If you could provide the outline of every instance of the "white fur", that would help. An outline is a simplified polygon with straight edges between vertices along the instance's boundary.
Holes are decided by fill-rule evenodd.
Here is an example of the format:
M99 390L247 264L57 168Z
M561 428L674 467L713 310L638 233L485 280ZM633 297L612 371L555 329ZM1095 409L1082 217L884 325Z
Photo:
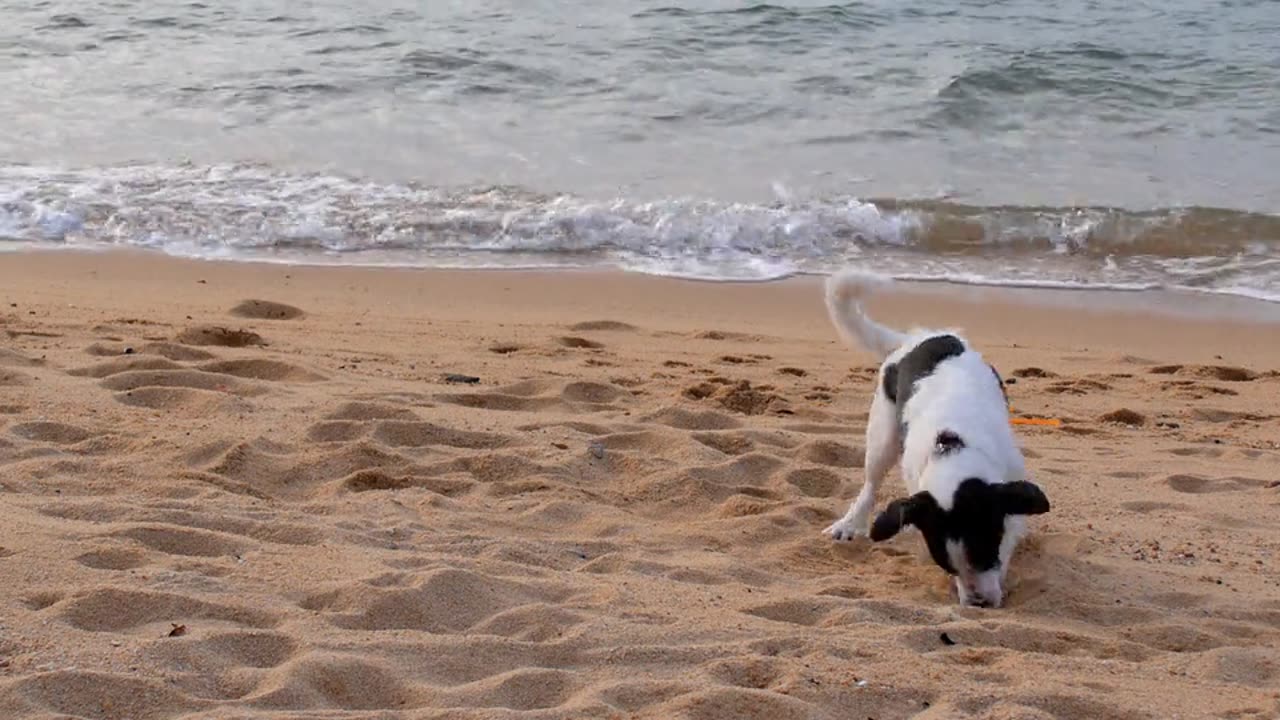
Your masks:
M876 495L888 471L900 459L908 496L926 490L945 511L952 507L957 486L968 477L981 477L991 482L1009 482L1027 479L1025 463L1010 425L1007 406L998 379L981 355L966 344L966 351L939 364L932 374L920 380L901 413L909 433L902 439L898 415L878 376L866 434L865 483L844 517L823 531L839 542L868 534ZM847 271L828 280L827 303L831 318L846 340L877 355L882 361L881 372L927 338L955 332L920 331L904 334L885 327L868 318L859 303L869 288L881 282L859 273ZM1003 582L1010 558L1025 527L1024 517L1007 515L998 568L982 573L974 572L958 543L948 551L957 574L955 585L962 604L976 594L998 607L1003 599ZM962 431L965 451L938 455L934 451L936 439L942 430Z

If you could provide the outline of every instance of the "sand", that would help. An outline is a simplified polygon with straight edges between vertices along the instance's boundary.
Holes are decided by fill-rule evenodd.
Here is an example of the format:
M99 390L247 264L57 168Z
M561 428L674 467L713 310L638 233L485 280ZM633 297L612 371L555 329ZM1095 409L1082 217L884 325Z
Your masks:
M886 320L963 327L1008 378L1014 413L1062 418L1062 428L1019 427L1032 472L1054 503L1015 558L1007 608L960 609L914 533L881 545L836 545L819 535L857 493L874 361L839 344L825 316L817 280L725 286L604 273L441 272L206 263L127 253L0 254L0 717L61 718L964 718L1275 718L1280 711L1280 584L1278 576L1280 333L1232 303L903 287L872 305ZM881 501L902 491L895 475Z

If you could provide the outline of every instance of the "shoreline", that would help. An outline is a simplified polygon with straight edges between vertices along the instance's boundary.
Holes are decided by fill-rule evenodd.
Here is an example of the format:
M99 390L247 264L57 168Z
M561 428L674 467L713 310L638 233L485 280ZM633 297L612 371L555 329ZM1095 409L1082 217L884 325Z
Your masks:
M1280 301L1226 293L1163 288L1110 288L1045 286L936 279L892 279L893 287L884 296L939 297L971 304L991 303L1057 310L1072 307L1094 313L1149 314L1161 319L1203 321L1225 320L1238 323L1266 325L1280 324ZM803 286L820 284L825 274L801 272L778 278L756 279L714 279L661 274L610 267L441 267L402 265L353 264L297 261L275 261L258 258L206 258L169 255L161 251L134 248L32 247L0 252L0 259L31 257L104 257L108 265L130 257L145 263L162 262L279 268L283 275L290 269L357 274L388 272L452 275L482 275L548 277L623 278L695 285L737 287Z

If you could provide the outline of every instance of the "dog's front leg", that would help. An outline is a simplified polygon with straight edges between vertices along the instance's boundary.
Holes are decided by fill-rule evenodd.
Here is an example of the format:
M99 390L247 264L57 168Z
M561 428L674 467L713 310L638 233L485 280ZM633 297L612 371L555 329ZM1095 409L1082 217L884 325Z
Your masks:
M857 535L868 536L870 528L870 520L880 486L900 454L902 449L897 411L893 403L878 389L873 400L867 427L864 469L864 483L858 495L846 513L840 520L826 528L823 532L837 541L848 541Z

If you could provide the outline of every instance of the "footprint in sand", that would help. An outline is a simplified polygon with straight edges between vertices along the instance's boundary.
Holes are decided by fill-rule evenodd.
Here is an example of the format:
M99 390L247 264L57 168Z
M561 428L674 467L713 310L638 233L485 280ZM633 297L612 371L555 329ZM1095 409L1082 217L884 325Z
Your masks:
M248 550L248 545L240 539L227 534L185 527L162 525L139 525L112 533L115 537L133 540L152 550L169 555L191 557L237 556Z
M1191 380L1162 381L1159 386L1160 390L1172 393L1179 397L1187 399L1204 399L1213 395L1224 396L1239 396L1238 392L1232 389L1208 384Z
M0 387L21 387L30 384L30 377L22 373L12 370L0 369Z
M229 376L189 369L179 370L150 370L128 371L112 375L102 380L100 384L107 389L118 392L126 392L146 388L180 388L215 391L248 395L261 393L261 389Z
M161 718L175 717L207 709L211 706L210 702L186 694L160 680L142 679L134 675L114 674L88 670L69 669L28 675L18 679L6 690L7 697L18 698L29 708L41 710L40 716L78 717Z
M1098 418L1099 422L1136 427L1144 426L1147 422L1147 418L1142 414L1130 409L1122 408L1103 414Z
M341 488L352 493L398 490L413 488L420 488L443 496L450 497L464 493L475 486L475 482L457 478L389 473L379 469L359 470L344 478L338 483Z
M229 397L224 391L203 390L181 387L142 387L137 389L120 392L115 395L115 400L125 406L151 410L171 412L181 412L188 415L204 415L222 413L230 411L243 410L243 405L238 404L236 398Z
M802 434L825 435L848 435L862 431L858 427L843 425L835 425L815 423L796 423L783 427L788 431Z
M797 459L826 466L842 468L853 468L862 467L864 459L864 450L831 440L813 440L800 448L796 455Z
M692 337L699 339L718 341L742 341L746 342L755 341L761 339L756 336L743 333L714 330L708 330L695 333Z
M1199 653L1228 644L1224 639L1216 635L1185 624L1154 623L1136 626L1121 633L1125 638L1160 651L1180 653Z
M165 357L132 355L69 371L72 376L99 378L102 387L116 392L115 399L123 405L153 410L180 411L191 413L214 413L230 408L228 395L252 396L264 393L265 389L241 381L237 376L282 381L313 381L320 377L300 368L267 360L230 361L206 366L214 372L187 368Z
M347 583L329 591L315 594L299 602L302 609L323 612L332 624L342 628L371 631L390 630L419 630L443 635L467 633L472 628L500 613L533 603L547 603L561 600L569 595L566 590L544 584L536 585L499 578L467 570L446 568L426 572L415 586L382 588L358 582Z
M393 421L382 421L377 424L373 435L378 440L394 447L417 447L444 446L465 449L496 449L518 444L517 439L511 436L475 431L459 430L425 422Z
M1012 370L1011 377L1024 379L1037 378L1056 378L1059 374L1037 367L1026 367Z
M27 440L62 445L73 445L100 435L92 431L72 425L48 421L38 421L14 425L8 430L11 434Z
M16 351L5 348L0 348L0 367L33 367L41 365L45 362L39 359L31 358Z
M22 601L23 605L29 609L37 612L45 609L61 601L66 596L61 591L55 590L43 590L28 594Z
M1191 410L1191 414L1194 419L1216 424L1221 423L1246 422L1268 422L1276 419L1276 415L1226 410L1207 407L1196 407Z
M167 342L151 342L138 347L124 344L118 339L112 339L109 345L101 342L91 344L85 348L84 352L89 355L97 357L109 357L113 358L140 355L153 355L180 362L195 362L211 360L215 358L213 354L206 351L180 344Z
M748 615L776 622L807 626L816 626L833 613L844 607L843 603L827 598L810 597L794 599L783 600L749 608L741 611Z
M344 403L326 417L331 420L350 421L394 420L418 420L411 408L383 403L358 401Z
M221 326L203 325L189 328L179 333L175 338L180 344L195 346L212 346L234 348L241 348L266 345L265 340L258 334L249 330L228 328Z
M601 350L606 347L603 343L585 338L576 336L565 336L556 338L556 343L563 347L575 349Z
M603 436L596 441L602 448L608 451L637 451L656 455L679 442L679 435L668 430L659 429L612 433Z
M273 669L266 680L251 699L255 707L294 711L301 709L330 712L334 709L347 712L389 710L401 711L421 706L424 699L390 666L349 656L316 651L294 658ZM352 682L351 678L359 678L359 682Z
M1052 394L1083 395L1110 390L1111 386L1103 382L1086 378L1078 378L1067 380L1057 381L1044 388L1044 392Z
M1212 365L1163 365L1150 368L1148 372L1152 374L1165 375L1185 375L1227 382L1246 382L1255 380L1259 377L1258 373L1241 367Z
M215 359L215 355L207 351L181 344L166 342L152 342L144 345L137 349L137 353L155 355L179 362L200 362Z
M635 326L624 322L609 320L598 320L594 321L586 321L573 324L569 329L575 332L634 332L639 329Z
M187 464L195 470L189 477L208 483L225 491L257 498L310 499L328 485L357 470L378 467L401 470L411 464L408 459L379 447L359 442L303 455L295 455L290 448L277 446L260 440L234 443L215 443L187 454Z
M712 378L707 382L701 383L685 389L681 394L686 398L697 401L712 400L727 410L746 415L758 415L767 414L787 415L793 413L790 405L785 398L773 391L773 386L767 385L754 386L748 381L744 380L734 383L721 378Z
M327 421L314 424L307 429L307 438L313 442L326 443L343 443L355 441L365 436L370 432L370 428L367 424L362 422L340 420L342 421Z
M77 557L76 561L82 565L94 569L119 571L138 568L147 564L146 554L139 550L130 548L106 547L101 549L89 551Z
M765 496L772 498L777 497L777 492L769 487L774 486L773 477L787 464L784 460L768 454L752 452L718 464L695 466L686 469L681 475L699 485L710 495L726 496L726 491L734 493L749 493L756 497Z
M326 380L324 376L302 367L270 359L258 358L221 361L209 363L199 366L200 371L245 379L292 383L311 383Z
M248 607L202 600L189 596L160 592L101 588L82 592L56 606L61 619L77 629L93 632L122 632L148 630L156 637L162 636L173 619L217 621L254 628L269 628L279 624L279 618L272 613Z
M241 302L231 309L228 313L234 316L249 319L276 320L292 320L300 318L306 314L299 308L287 304L270 301L249 299Z
M1165 479L1165 483L1174 491L1187 494L1199 494L1244 491L1265 488L1270 484L1268 481L1252 478L1234 476L1214 479L1197 475L1185 474L1174 474Z
M755 656L743 656L713 662L703 667L703 672L718 682L736 687L759 689L767 689L783 678L784 673L781 662L774 658Z
M1175 510L1180 511L1189 509L1189 506L1179 503L1173 503L1157 501L1131 501L1122 503L1120 507L1125 510L1141 514L1149 514L1163 510Z
M563 406L562 402L553 397L524 397L496 392L477 392L473 393L443 393L434 398L446 405L455 405L480 410L493 410L502 413L538 413L538 411L558 409Z
M1276 679L1280 676L1280 660L1273 648L1253 647L1224 647L1204 652L1193 666L1196 674L1221 682L1255 688L1274 688ZM1255 716L1259 718L1268 717L1268 711L1259 709ZM1241 718L1250 717L1241 714Z
M299 653L299 644L294 638L276 632L251 630L245 631L214 632L206 637L197 638L189 636L167 642L154 650L161 662L176 670L185 667L190 667L192 658L202 658L207 665L238 670L247 668L266 669L277 667L287 662Z
M755 443L744 434L735 432L695 432L690 436L694 441L727 455L735 456L741 455L754 449Z
M166 358L157 356L127 355L112 360L85 367L71 369L67 374L76 377L81 377L101 379L128 372L137 371L178 370L185 369L182 365Z
M645 418L646 421L682 430L706 431L739 429L743 423L733 417L723 413L708 410L696 411L675 407L671 407L659 411Z
M791 471L786 477L786 482L798 489L804 495L810 497L828 498L836 494L842 484L842 478L828 468L804 468Z

